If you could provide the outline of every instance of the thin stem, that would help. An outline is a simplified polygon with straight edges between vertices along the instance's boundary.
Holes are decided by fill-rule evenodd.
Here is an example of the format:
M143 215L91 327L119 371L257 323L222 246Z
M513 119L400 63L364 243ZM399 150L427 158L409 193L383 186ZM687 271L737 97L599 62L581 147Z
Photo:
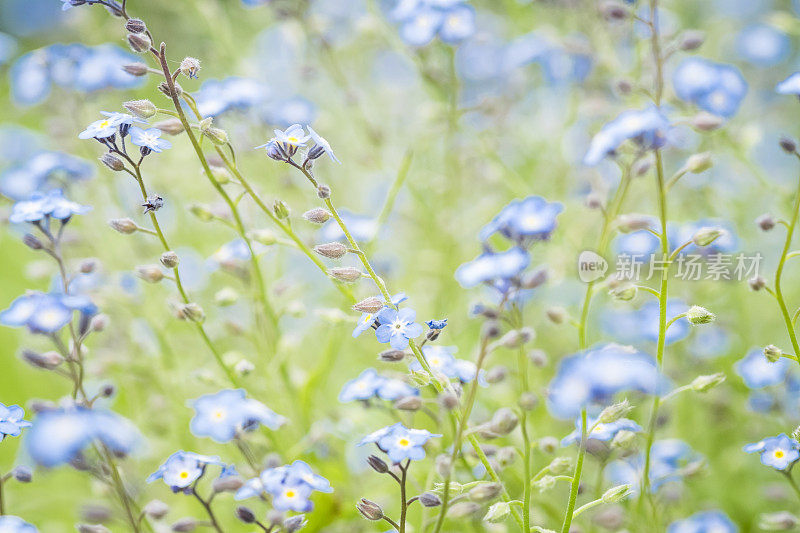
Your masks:
M587 411L584 407L581 412L581 437L575 471L572 477L571 486L568 504L563 524L561 529L561 533L569 533L574 513L582 471L586 451L587 431Z
M405 533L407 508L408 504L406 498L406 490L407 472L411 461L409 459L404 466L400 465L401 474L400 485L401 510L399 526L399 533Z
M798 496L800 499L800 487L794 479L791 473L791 471L786 471L781 471L781 473L785 476L787 480L794 490L795 492Z
M799 178L797 191L795 195L791 220L787 226L787 233L779 264L776 270L774 288L774 295L779 305L784 322L795 354L800 355L800 346L795 331L792 318L789 313L781 288L782 276L787 257L800 211L800 180Z
M220 526L212 510L211 505L209 500L206 500L201 497L195 488L193 488L192 493L201 504L204 508L209 517L210 523L213 528L219 533L224 533Z

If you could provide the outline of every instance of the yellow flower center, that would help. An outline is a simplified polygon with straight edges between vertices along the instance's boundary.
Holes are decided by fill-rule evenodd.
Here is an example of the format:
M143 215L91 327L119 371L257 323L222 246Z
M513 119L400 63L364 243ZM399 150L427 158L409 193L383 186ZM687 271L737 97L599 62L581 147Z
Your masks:
M215 411L214 410L213 417L219 420L225 418L225 411L221 409L219 409Z
M405 438L401 438L400 440L399 438L398 444L401 446L407 446L410 444L409 440Z
M182 479L186 479L189 477L189 473L186 471L182 471L181 473L180 471L179 477Z
M785 454L786 453L782 450L776 450L774 453L774 457L778 459L783 458Z
M292 490L287 490L285 494L287 498L292 498L295 496L295 492Z

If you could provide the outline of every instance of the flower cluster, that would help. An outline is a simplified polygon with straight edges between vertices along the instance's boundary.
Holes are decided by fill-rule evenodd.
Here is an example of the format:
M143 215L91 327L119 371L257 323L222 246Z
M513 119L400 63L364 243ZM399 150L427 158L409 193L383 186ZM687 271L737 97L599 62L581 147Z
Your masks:
M235 496L237 500L260 496L264 493L271 495L273 507L277 510L282 511L309 512L313 509L313 505L309 498L313 491L332 493L333 489L327 479L314 473L308 464L298 460L289 465L266 469L257 477L249 480L237 491Z

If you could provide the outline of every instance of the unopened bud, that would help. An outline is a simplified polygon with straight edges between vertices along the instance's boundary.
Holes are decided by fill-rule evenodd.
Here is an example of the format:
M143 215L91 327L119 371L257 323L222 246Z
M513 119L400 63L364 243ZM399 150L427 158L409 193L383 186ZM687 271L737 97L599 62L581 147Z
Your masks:
M281 200L275 200L273 207L273 211L275 215L278 219L284 219L288 218L289 214L289 209L287 205Z
M222 129L215 127L209 127L201 130L202 134L204 135L216 145L224 145L228 143L228 135L226 131Z
M523 275L521 282L521 287L525 289L533 289L538 287L544 284L547 280L549 275L546 269L542 268L530 273Z
M143 33L147 31L146 23L140 19L132 18L128 19L125 25L125 29L129 32L134 33Z
M171 527L172 531L181 533L194 531L197 527L197 522L194 518L190 517L186 517L180 519L174 523Z
M762 289L766 286L766 279L761 276L756 276L747 281L748 282L750 289L754 291L758 291Z
M480 510L480 505L473 502L461 501L451 506L447 513L447 516L453 518L462 518L470 516L474 514Z
M160 92L169 98L172 98L172 89L168 82L164 81L159 84L157 88ZM177 83L173 82L174 91L176 97L181 97L183 93L182 87Z
M418 396L407 396L396 401L393 404L396 409L407 411L415 411L419 410L422 406L422 399Z
M240 359L234 366L234 370L238 375L243 376L247 376L255 370L255 365L250 361L246 359Z
M534 394L530 392L523 392L518 399L518 403L521 408L527 411L530 411L536 408L539 403L538 397Z
M702 247L708 246L723 234L723 230L716 227L702 227L692 237L692 242L696 245Z
M181 133L185 130L183 124L179 119L175 118L176 119L169 119L158 122L153 125L164 133L170 135L177 135Z
M331 190L329 186L324 184L322 184L318 186L317 191L318 197L321 199L327 199L331 197Z
M548 362L548 358L546 353L540 349L535 349L528 352L528 357L533 365L539 368L546 366Z
M110 321L108 315L101 313L93 316L90 322L90 330L94 332L102 332L107 328Z
M628 214L624 214L617 217L616 224L618 230L623 233L627 233L647 229L652 225L652 219L646 215Z
M769 214L763 214L756 219L756 223L762 231L768 231L774 228L776 224L776 222L773 216Z
M329 220L332 216L330 212L322 208L315 208L305 212L302 216L310 222L317 224L322 224Z
M196 78L201 67L198 59L191 57L185 57L181 62L179 68L189 79Z
M628 17L629 13L628 9L620 3L615 1L605 1L600 6L600 12L605 19L611 21L616 21L623 20Z
M104 153L99 159L104 165L113 171L117 172L119 171L123 171L125 168L123 161L114 155L109 153Z
M356 505L357 509L363 517L369 520L376 521L380 520L384 517L381 507L376 503L362 498Z
M503 523L511 514L510 504L506 502L497 502L489 507L488 512L484 515L483 520L492 523Z
M703 375L699 376L692 381L690 387L697 392L706 392L717 386L725 381L726 377L724 373L716 373L709 375Z
M127 37L127 41L130 47L134 52L139 53L144 53L150 50L152 43L150 39L147 34L141 33L129 33Z
M568 315L567 311L563 307L555 306L556 307L551 307L546 310L546 316L552 323L557 324L561 324L567 319Z
M489 429L494 433L501 435L505 435L514 430L518 423L518 418L516 414L513 410L504 407L497 410L494 414L489 424Z
M343 267L341 268L333 268L328 271L331 276L338 280L346 282L354 282L362 276L362 272L356 268L352 267Z
M489 501L499 496L502 491L502 486L497 483L480 483L468 492L468 497L472 500L478 502L484 502Z
M76 530L80 533L111 533L111 530L100 524L76 524Z
M566 457L557 457L552 460L548 466L548 472L553 475L559 475L564 474L571 470L572 466L572 462L570 458Z
M277 237L275 233L271 230L267 229L258 229L251 232L250 235L252 239L260 243L268 246L277 243Z
M452 410L458 407L459 403L459 399L457 395L450 391L446 391L439 395L438 399L441 405L447 410Z
M701 112L694 116L691 121L693 127L698 130L703 131L712 131L717 129L724 123L724 119L718 116L705 112Z
M401 361L405 358L406 354L404 351L400 350L389 349L384 351L379 354L379 360L386 362L397 362Z
M538 440L539 448L543 453L550 454L554 453L559 447L559 442L557 438L550 436L545 436Z
M699 325L711 323L716 319L716 315L703 307L694 305L688 310L686 315L691 325Z
M144 76L148 73L148 68L146 64L139 62L127 64L122 67L125 72L131 75L139 77Z
M171 251L166 251L161 255L160 260L161 264L168 268L174 269L179 265L180 261L179 257L175 252Z
M202 322L205 318L205 314L202 308L198 303L191 302L180 307L180 312L181 318L196 322Z
M111 219L108 223L111 228L120 233L125 234L131 234L137 231L138 228L136 224L132 219L128 218L121 218L117 219Z
M136 267L136 272L139 277L144 280L150 283L155 283L159 282L164 278L164 274L160 266L156 265L141 265Z
M23 465L18 465L13 469L11 473L14 479L19 482L24 483L28 483L32 481L33 477L32 469L30 467Z
M609 292L612 297L620 301L629 301L635 298L637 294L638 290L636 286L632 284L624 284L610 290Z
M767 360L772 363L779 361L783 354L783 351L778 347L771 344L766 346L763 350L763 352Z
M149 99L143 99L139 100L134 100L123 103L123 107L129 111L133 115L139 118L148 119L156 115L157 111L156 107Z
M234 304L239 299L239 295L237 291L231 287L224 287L218 291L215 295L215 303L222 307L226 307Z
M703 153L693 154L687 159L686 166L687 170L692 173L697 174L701 173L713 166L713 163L710 152L705 152Z
M212 484L212 488L214 492L233 492L241 488L244 483L241 477L234 475L226 475L226 476L215 478Z
M144 506L143 511L146 515L156 520L160 519L167 515L169 511L169 506L165 502L155 499L150 501Z
M23 238L23 243L31 249L34 250L40 250L44 248L44 244L37 237L32 234L26 234Z
M780 147L786 152L792 154L796 152L797 148L796 142L792 139L788 137L781 137L779 141Z
M370 467L377 472L382 474L389 472L389 468L386 462L374 455L370 455L367 460Z
M486 372L486 381L492 384L501 382L506 378L508 374L508 369L504 366L499 365L494 367L493 367Z
M603 494L601 498L604 503L615 503L620 501L630 496L632 492L631 485L626 484L610 488Z
M611 443L611 447L613 448L625 450L633 447L636 441L637 436L634 432L627 430L622 430L617 432L613 439Z
M190 204L189 209L190 213L196 217L201 221L208 222L214 219L214 215L212 211L206 206L201 204Z
M244 523L255 523L256 519L255 514L249 508L242 506L237 507L235 512L238 519Z
M689 51L698 49L705 42L705 36L702 31L694 30L688 30L683 32L680 37L678 46L682 50Z
M550 475L545 475L538 480L532 483L532 486L540 492L545 492L555 487L557 481L555 477Z
M800 518L787 511L780 511L780 512L760 514L759 519L759 528L768 531L787 531L795 529L800 523Z
M331 243L317 245L313 248L315 252L327 258L337 259L342 257L347 254L349 248L338 242L329 242Z
M285 531L285 533L295 533L304 527L308 523L305 519L305 515L296 515L288 518L283 521L283 528Z
M607 424L615 422L630 412L633 408L626 399L621 402L615 404L607 407L602 410L598 418L599 423Z

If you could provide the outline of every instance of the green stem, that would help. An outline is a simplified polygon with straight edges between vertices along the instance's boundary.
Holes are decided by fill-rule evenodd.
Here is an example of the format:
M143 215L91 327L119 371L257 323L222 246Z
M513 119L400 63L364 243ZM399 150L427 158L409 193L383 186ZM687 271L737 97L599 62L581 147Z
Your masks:
M792 317L790 315L783 295L781 286L783 270L786 262L800 210L800 180L798 180L798 189L795 195L791 220L787 227L787 233L779 264L776 270L775 279L774 295L779 305L795 355L800 355L800 346L796 335Z
M569 533L574 513L582 471L586 451L587 431L587 412L585 407L581 412L581 438L579 446L578 455L575 470L571 482L571 486L568 504L563 524L561 529L561 533Z

